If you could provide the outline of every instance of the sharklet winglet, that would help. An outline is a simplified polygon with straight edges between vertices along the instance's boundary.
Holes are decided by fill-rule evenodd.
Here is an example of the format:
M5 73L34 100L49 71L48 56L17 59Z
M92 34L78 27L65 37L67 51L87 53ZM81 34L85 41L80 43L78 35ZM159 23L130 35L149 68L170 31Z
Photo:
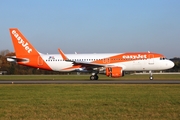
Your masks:
M65 55L61 49L59 48L58 50L63 59L63 60L68 61L69 60Z

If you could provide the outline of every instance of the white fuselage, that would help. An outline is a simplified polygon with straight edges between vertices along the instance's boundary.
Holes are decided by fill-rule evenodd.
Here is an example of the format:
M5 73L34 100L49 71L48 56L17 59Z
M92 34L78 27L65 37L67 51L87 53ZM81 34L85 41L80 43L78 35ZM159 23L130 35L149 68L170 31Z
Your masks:
M113 62L113 63L111 62L116 60L112 59L105 59L103 58L107 58L110 56L118 55L115 53L111 53L113 54L66 54L66 55L69 59L70 60L80 62L91 63L98 60L103 60L103 63L101 63L105 66L118 66L123 68L123 71L141 71L158 70L163 70L171 68L174 66L174 63L171 61L167 59L158 58L144 59L134 59L136 60L128 59L130 60L126 59L126 60L122 62L121 61ZM68 68L69 68L73 66L73 62L70 62L64 61L60 54L48 54L50 55L41 54L42 59L49 65L52 70L57 71L72 71L78 69L80 68L65 69ZM42 62L39 64L43 64ZM122 59L121 57L120 59Z

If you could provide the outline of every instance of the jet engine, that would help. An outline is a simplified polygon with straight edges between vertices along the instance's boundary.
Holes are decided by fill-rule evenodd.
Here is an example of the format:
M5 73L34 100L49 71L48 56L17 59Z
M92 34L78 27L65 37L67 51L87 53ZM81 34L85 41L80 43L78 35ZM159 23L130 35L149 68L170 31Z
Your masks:
M124 76L124 71L123 73L122 67L107 67L106 70L106 76L116 78Z

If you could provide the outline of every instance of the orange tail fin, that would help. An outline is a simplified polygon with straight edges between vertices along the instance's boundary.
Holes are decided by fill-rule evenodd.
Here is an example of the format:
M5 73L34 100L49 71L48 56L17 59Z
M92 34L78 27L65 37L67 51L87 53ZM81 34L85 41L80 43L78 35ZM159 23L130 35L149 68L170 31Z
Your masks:
M16 57L20 57L30 55L38 55L38 52L37 51L31 44L23 35L17 28L10 28L10 33L12 40L15 52L16 52Z
M41 55L31 44L23 35L17 28L10 28L10 33L12 40L14 48L16 55L16 57L14 58L10 58L14 60L19 64L32 67L37 68L39 68L47 70L52 70L49 66L43 59Z

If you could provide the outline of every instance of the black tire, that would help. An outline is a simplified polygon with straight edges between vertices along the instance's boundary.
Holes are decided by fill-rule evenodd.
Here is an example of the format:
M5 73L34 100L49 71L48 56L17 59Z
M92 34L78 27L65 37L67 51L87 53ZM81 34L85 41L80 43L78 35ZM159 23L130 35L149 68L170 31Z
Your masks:
M153 80L153 76L150 76L149 79L152 80Z
M93 76L92 74L90 77L90 80L94 80L95 78L94 74Z
M96 75L91 75L90 78L90 80L98 80L99 77Z
M99 78L96 74L95 79L95 80L99 80L97 79Z

